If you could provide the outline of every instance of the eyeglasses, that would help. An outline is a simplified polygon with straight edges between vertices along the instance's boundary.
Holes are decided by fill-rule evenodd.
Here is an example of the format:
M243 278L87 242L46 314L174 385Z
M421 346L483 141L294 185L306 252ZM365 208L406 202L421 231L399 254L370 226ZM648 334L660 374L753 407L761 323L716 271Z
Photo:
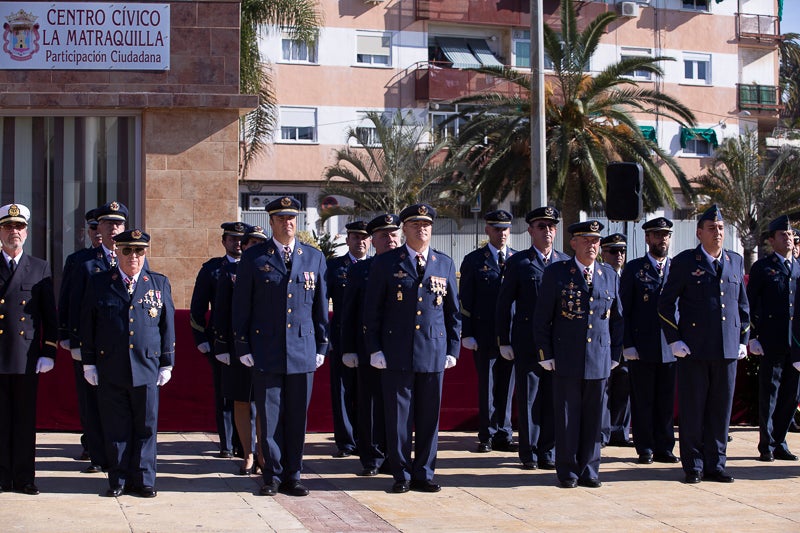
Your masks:
M620 249L622 248L618 249L614 249L606 250L607 253L619 255L624 255L625 253L625 249Z
M0 224L0 228L2 228L8 230L20 230L20 231L26 228L27 226L26 224L18 222L8 222L1 225Z
M122 254L126 256L130 255L132 253L137 256L141 256L145 255L145 250L147 250L143 247L123 247L122 250Z

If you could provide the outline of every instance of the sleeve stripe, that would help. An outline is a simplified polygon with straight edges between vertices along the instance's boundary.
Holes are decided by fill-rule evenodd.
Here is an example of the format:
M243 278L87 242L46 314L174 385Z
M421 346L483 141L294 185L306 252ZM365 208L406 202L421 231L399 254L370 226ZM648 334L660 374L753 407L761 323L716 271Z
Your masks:
M663 322L665 322L674 329L677 330L678 330L678 326L660 313L659 312L659 316Z

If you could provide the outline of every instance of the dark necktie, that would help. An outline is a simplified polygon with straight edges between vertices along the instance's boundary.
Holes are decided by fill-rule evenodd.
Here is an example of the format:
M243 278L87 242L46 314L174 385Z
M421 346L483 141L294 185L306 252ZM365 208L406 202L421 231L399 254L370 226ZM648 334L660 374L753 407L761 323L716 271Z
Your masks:
M788 259L784 261L784 263L785 267L788 274L791 274L792 269L791 267L791 263Z
M498 260L497 258L499 269L500 267L501 273L504 269L505 265L505 259L503 251L498 251Z
M284 258L284 262L288 271L291 267L291 263L292 261L291 254L292 252L290 247L288 245L284 245L283 250Z
M544 266L548 266L550 261L550 260L549 256L543 256L542 261L544 265Z
M718 260L714 260L714 267L717 279L721 278L722 270L722 266L721 264Z
M592 286L592 271L589 267L585 267L583 271L583 275L586 282L588 286Z
M424 277L425 268L426 264L423 255L417 252L416 261L416 270L419 278Z
M14 273L16 266L16 262L14 259L10 259L9 263L8 264L9 269L12 274Z

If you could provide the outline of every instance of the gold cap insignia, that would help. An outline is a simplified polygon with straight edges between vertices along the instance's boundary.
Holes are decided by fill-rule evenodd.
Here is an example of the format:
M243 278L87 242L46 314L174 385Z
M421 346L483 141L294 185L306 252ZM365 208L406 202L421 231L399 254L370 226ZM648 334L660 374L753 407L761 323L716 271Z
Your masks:
M612 240L615 242L620 242L621 240L621 236L619 235L614 235Z
M554 212L552 207L546 207L544 212L546 216L551 217L553 216Z
M427 207L425 205L421 205L418 209L418 214L423 215L427 215L428 211Z
M281 199L281 206L283 207L287 207L291 206L291 200L289 197L285 197Z
M109 208L113 211L117 211L120 209L120 205L118 202L114 201L110 203Z
M597 221L592 221L590 224L590 230L593 231L598 231L599 229L599 225Z
M15 217L20 215L20 211L18 206L16 204L12 204L9 208L8 213L9 216Z
M393 217L390 215L386 215L384 220L386 224L392 224L393 222Z
M666 220L662 218L663 219L659 219L657 223L659 227L666 227L667 225L667 224Z
M131 236L135 239L139 239L142 237L142 233L141 231L137 229L132 231Z
M263 232L263 228L260 226L254 226L252 231L255 232Z
M243 232L244 230L244 226L241 222L237 222L234 227L235 231L239 232Z

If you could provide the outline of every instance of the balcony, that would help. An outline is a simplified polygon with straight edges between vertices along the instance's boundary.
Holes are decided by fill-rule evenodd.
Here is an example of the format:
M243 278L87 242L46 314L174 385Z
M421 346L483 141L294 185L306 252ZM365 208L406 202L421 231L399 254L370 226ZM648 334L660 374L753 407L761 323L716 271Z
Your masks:
M777 112L781 109L779 88L777 86L746 84L737 84L737 103L739 111L770 111Z
M736 18L736 28L737 38L743 42L773 47L781 42L780 21L778 17L769 15L762 15L742 13L737 13Z
M418 101L449 101L466 96L484 93L496 93L507 97L514 96L522 96L527 97L527 92L515 84L488 74L467 70L440 67L434 62L424 62L417 65L414 72L415 78L415 96Z
M530 15L530 0L415 0L415 14L416 20L425 20L437 22L462 23L489 25L524 27L529 27L531 22ZM609 6L602 2L590 2L579 5L578 17L580 22L594 19L599 14L608 11ZM542 0L544 22L554 28L560 27L559 11L560 5L559 0Z

